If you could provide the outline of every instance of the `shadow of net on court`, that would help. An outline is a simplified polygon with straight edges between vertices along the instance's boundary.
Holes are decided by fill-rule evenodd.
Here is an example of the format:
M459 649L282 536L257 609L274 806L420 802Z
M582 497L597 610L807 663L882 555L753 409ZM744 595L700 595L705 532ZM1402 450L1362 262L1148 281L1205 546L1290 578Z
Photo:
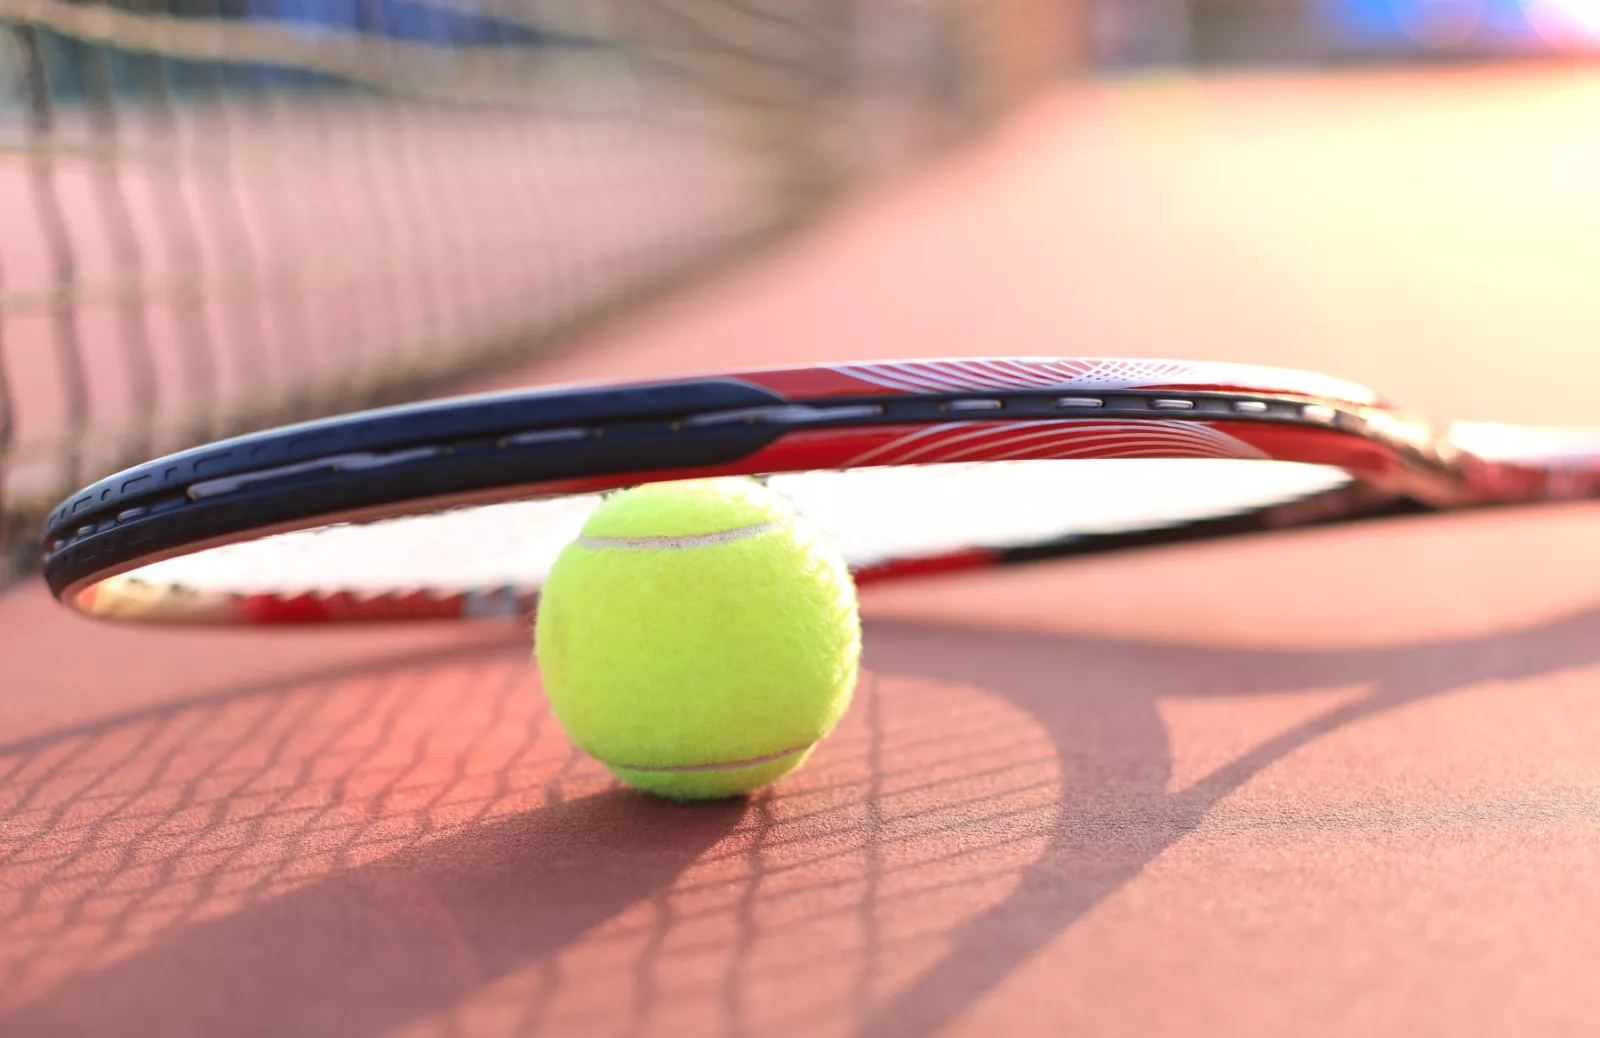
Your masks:
M280 1033L317 1036L602 1034L863 1035L938 1033L1218 811L1231 812L1220 832L1274 832L1295 839L1472 826L1533 840L1555 819L1587 819L1588 786L1397 798L1350 808L1275 792L1224 804L1279 761L1343 730L1353 746L1373 741L1351 727L1457 691L1593 667L1595 612L1586 610L1495 633L1386 647L1312 650L1209 647L897 622L869 624L869 669L848 718L803 771L751 800L682 807L624 791L569 744L549 715L523 644L442 651L217 694L0 746L0 1029L9 1036L146 1033L166 1036ZM1178 772L1162 701L1217 698L1234 706L1212 714L1232 748ZM1270 726L1243 741L1231 734L1248 698L1266 697ZM1459 738L1469 710L1431 737L1423 717L1390 738ZM1593 692L1581 679L1564 693L1580 700Z
M844 1033L950 952L960 924L1004 901L1045 845L1059 809L1058 761L1043 729L1023 712L968 685L869 675L846 722L797 781L747 802L677 807L620 790L598 766L572 749L551 717L522 651L489 649L394 661L395 665L228 693L0 748L0 1010L7 1033L101 1032L122 1017L162 1035L235 1033L241 1025L303 1035L602 1033ZM808 986L804 1000L772 994L794 983Z

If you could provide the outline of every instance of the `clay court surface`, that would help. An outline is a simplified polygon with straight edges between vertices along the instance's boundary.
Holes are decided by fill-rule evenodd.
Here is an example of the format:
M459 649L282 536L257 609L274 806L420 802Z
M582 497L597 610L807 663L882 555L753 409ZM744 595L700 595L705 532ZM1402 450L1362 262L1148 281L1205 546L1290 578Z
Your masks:
M543 705L526 629L419 627L308 633L155 632L88 624L29 583L0 596L0 1034L61 1035L729 1035L1593 1035L1600 779L1600 509L1578 505L1295 534L904 585L866 597L866 672L849 718L804 771L750 802L683 808L624 793L570 748ZM835 221L738 275L626 322L496 384L701 371L738 363L954 354L1165 355L1303 366L1358 380L1438 417L1594 422L1600 145L1578 129L1600 116L1600 79L1578 71L1476 71L1134 83L1049 97L982 150L863 198Z

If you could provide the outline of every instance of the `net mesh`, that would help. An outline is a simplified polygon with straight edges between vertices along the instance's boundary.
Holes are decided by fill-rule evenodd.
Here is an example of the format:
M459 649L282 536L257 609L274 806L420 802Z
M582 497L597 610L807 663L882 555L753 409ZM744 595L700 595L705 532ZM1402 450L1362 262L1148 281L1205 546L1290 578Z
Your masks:
M31 564L43 510L87 480L162 452L265 425L415 397L559 340L584 322L632 303L805 222L863 173L841 142L853 115L886 107L960 128L981 124L1017 94L1014 53L995 46L1008 4L753 0L0 0L0 554L10 575ZM1017 25L1032 24L1039 2L1015 3Z

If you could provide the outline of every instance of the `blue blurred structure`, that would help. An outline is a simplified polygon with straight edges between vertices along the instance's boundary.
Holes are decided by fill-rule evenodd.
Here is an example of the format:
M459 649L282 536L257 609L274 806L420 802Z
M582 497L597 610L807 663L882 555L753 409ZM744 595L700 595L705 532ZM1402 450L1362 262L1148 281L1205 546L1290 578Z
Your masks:
M492 45L497 44L571 46L593 41L523 25L477 11L467 3L448 6L412 0L248 0L238 16L222 10L222 17L240 17L358 32L370 36L383 36L391 39L456 45Z
M1373 56L1417 57L1431 52L1494 56L1537 55L1548 51L1552 44L1529 17L1527 6L1520 0L1322 0L1321 16L1332 49Z
M1600 52L1600 3L1595 0L1085 0L1094 44L1093 65L1109 70L1141 67L1314 65L1347 62L1427 63L1444 61L1590 58Z
M604 45L601 41L480 12L466 2L451 4L413 0L172 0L162 5L161 15L184 22L254 23L292 29L313 43L320 37L333 41L342 37L437 45L442 49L505 47L521 50L590 48ZM88 75L103 76L111 93L135 96L155 77L180 96L194 96L235 91L363 89L363 85L317 69L239 61L218 62L118 47L114 42L84 40L43 31L38 35L52 95L57 102L80 102L100 88L86 81ZM91 61L99 67L85 71Z

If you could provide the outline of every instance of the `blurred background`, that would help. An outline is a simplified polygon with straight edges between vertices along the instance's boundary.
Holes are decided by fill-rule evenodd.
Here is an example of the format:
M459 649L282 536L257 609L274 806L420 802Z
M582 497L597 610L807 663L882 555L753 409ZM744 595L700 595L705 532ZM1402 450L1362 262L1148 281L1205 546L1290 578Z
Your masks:
M1600 36L1598 0L223 0L0 0L0 581L31 569L43 512L84 482L159 453L272 424L450 391L581 341L597 325L745 265L847 208L851 199L1033 123L1031 198L1011 189L1011 236L945 238L941 269L896 268L996 316L924 338L913 323L875 340L872 308L823 292L808 301L821 356L981 353L1177 354L1304 364L1337 345L1344 375L1401 341L1450 351L1455 325L1514 339L1541 318L1586 353L1587 270L1600 270L1593 193L1600 167L1583 118L1597 112L1585 63ZM732 335L721 362L794 359ZM1067 316L1083 336L1066 339L1044 309Z

